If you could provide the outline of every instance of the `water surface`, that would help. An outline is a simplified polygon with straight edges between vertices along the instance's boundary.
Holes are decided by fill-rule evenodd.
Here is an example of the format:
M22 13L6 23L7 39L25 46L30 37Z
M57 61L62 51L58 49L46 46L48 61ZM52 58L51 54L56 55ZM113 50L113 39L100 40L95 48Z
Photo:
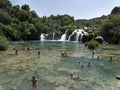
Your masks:
M120 75L120 54L119 45L114 46L116 45L102 46L101 44L99 48L95 50L95 58L91 60L91 51L84 47L84 44L79 43L75 42L63 42L47 41L43 42L37 41L31 41L29 42L11 42L10 45L9 50L4 52L0 52L0 90L10 90L10 88L14 88L17 90L103 90L119 90L120 88L120 81L116 79L116 75ZM37 87L33 87L31 82L32 76L34 76L41 81L38 83ZM70 77L70 73L73 73L81 79L83 79L79 81L73 80ZM18 55L15 55L13 50L12 49L13 46L16 46L18 49ZM67 52L69 56L65 57L62 57L60 53L62 52ZM110 62L109 61L109 56L112 55L114 61ZM37 52L38 48L41 52L41 54L38 58ZM29 53L26 49L27 47L31 47L32 49ZM54 48L53 49L52 51L48 51L49 46L50 47ZM91 67L87 67L89 62L91 63ZM100 60L97 60L97 56L100 56ZM84 65L84 68L81 66Z

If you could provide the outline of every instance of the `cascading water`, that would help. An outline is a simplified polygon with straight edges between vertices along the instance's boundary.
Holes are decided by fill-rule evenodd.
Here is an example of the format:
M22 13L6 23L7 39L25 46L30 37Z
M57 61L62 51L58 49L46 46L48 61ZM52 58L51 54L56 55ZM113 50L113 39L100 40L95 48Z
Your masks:
M83 37L83 33L82 33L80 38L80 42L82 42Z
M82 42L83 36L83 35L87 35L88 33L82 29L76 29L71 33L73 34L69 35L68 40L66 40L67 36L67 31L63 34L62 35L60 39L57 41L73 41L80 42L78 41ZM48 36L48 34L41 33L40 40L43 41L47 38L48 38L49 34ZM52 40L56 39L55 38L55 33L52 33L51 41ZM49 40L50 39L48 39L48 40Z
M75 35L75 41L77 41L78 42L80 37L80 41L82 41L82 39L84 34L89 34L82 29L76 29L72 32L72 34L69 36L69 38L68 38L69 42L71 40L71 37L74 35ZM75 34L76 34L76 35Z
M67 31L60 37L62 38L58 41L66 41L67 32L69 31Z
M56 33L53 33L53 37L52 40L54 40L55 34Z
M58 41L65 41L66 39L66 33L62 35L60 40Z
M40 40L43 41L45 40L45 34L43 33L41 33Z

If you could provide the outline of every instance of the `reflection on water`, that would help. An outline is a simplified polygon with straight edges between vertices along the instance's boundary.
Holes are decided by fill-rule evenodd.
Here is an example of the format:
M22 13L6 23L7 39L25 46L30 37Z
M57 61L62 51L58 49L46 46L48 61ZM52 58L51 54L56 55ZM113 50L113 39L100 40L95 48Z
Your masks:
M13 42L11 43L11 47L16 45L16 46L19 50L18 54L17 56L13 54L12 48L5 52L1 52L0 59L0 90L10 90L10 88L16 88L16 90L103 90L119 90L120 88L120 81L116 79L116 75L120 75L120 58L119 53L120 55L120 50L115 49L119 47L120 46L110 46L113 48L111 49L110 50L109 47L105 47L109 49L106 49L105 51L102 45L98 50L95 51L95 59L93 59L92 61L91 58L91 51L85 48L83 44L80 44L76 42L48 42L50 41L42 42L36 41L32 41L30 42L19 42ZM109 54L113 53L114 50L118 50L116 51L118 55L112 56L114 57L112 62L109 62L109 56L105 54L107 53L105 52L109 52ZM38 82L36 87L33 87L31 82L32 76L35 76L38 80L39 78L40 82ZM81 79L79 80L75 80L71 79L70 74L70 73L75 73L73 74ZM68 57L61 57L60 53L62 52L65 51L68 53ZM33 48L30 52L27 52L26 49L28 46ZM37 51L39 49L41 50L41 54L38 58ZM53 48L53 51L48 51L49 46ZM99 54L101 60L97 60L96 58ZM91 65L89 68L88 65L89 61ZM22 50L22 48L25 48L25 50ZM84 65L84 67L81 66Z

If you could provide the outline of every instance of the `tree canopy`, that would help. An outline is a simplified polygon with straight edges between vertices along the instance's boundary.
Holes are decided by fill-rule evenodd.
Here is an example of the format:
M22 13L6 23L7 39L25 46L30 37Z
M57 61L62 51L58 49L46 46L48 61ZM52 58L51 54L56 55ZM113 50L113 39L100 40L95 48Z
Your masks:
M26 4L21 6L17 5L13 6L9 0L0 0L0 34L5 36L9 40L15 41L16 40L38 40L40 36L41 33L49 34L51 33L55 33L58 35L56 36L61 36L67 30L72 32L75 28L82 28L87 27L87 32L93 33L97 35L100 34L105 38L105 40L109 42L109 43L118 44L120 43L119 39L117 38L120 38L120 7L116 7L112 10L110 15L107 16L103 15L103 16L87 20L86 19L78 20L74 20L74 17L66 14L64 15L52 15L48 17L44 16L43 17L39 17L35 11L30 9L29 5Z
M8 46L8 42L6 38L5 37L0 35L0 51L2 51L7 50Z

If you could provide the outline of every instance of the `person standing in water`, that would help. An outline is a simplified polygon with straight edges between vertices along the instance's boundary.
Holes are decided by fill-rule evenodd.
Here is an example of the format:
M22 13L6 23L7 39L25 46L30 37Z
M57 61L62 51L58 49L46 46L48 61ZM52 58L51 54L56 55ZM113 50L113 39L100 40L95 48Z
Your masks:
M19 50L15 49L15 54L18 55L18 51Z
M100 60L100 58L101 57L97 56L97 60Z
M90 61L88 64L88 67L91 67Z
M30 47L27 47L27 51L29 52L30 51Z
M94 59L94 50L92 53L92 59Z
M112 62L112 56L110 56L110 60L108 61Z
M40 55L40 50L38 50L38 58Z
M35 87L37 86L37 81L39 80L36 80L36 79L33 75L32 80L32 86Z

